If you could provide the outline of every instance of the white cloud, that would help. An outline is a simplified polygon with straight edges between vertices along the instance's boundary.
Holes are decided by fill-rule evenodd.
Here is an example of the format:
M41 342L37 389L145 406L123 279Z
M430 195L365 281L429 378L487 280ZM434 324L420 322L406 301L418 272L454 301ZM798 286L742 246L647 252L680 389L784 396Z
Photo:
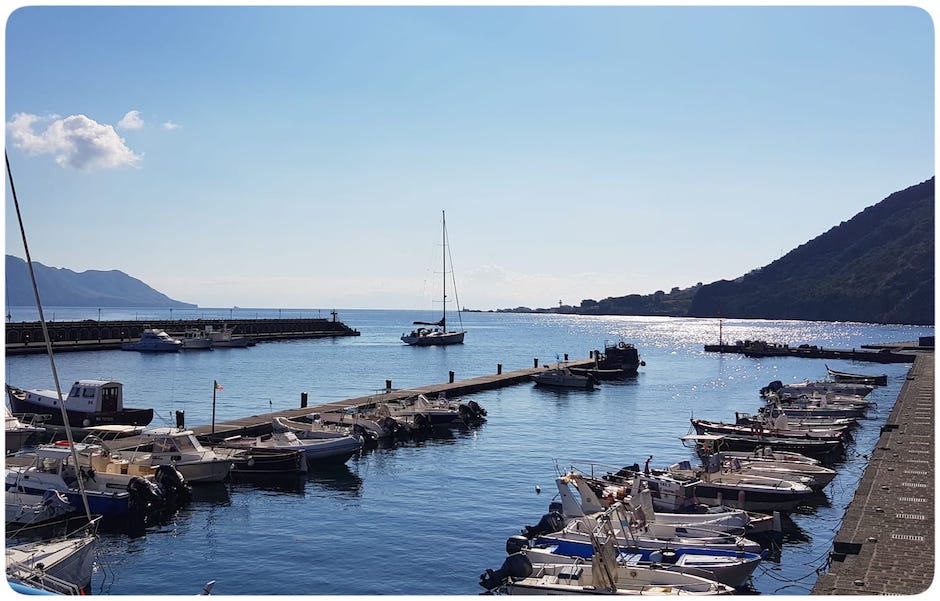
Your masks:
M88 170L126 166L136 166L142 157L126 146L125 142L116 132L113 126L99 123L83 115L73 115L65 118L51 117L44 120L53 119L44 132L34 132L34 127L39 126L44 119L36 115L17 112L7 124L8 131L15 147L34 155L52 154L59 165L72 167L81 170Z
M131 110L125 114L123 118L118 123L118 128L125 129L139 129L144 126L144 122L140 115L140 111L136 110Z
M171 121L168 121L163 123L163 128L167 130L175 130L181 127L180 126L180 125L175 123Z

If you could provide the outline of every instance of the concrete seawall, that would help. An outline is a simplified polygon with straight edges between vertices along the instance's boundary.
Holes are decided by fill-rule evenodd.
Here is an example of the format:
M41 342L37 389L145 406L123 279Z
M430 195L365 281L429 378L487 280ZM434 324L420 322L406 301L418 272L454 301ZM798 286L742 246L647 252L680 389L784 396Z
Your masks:
M934 355L932 351L918 354L878 441L834 541L827 573L819 577L812 591L813 595L911 595L925 592L933 582L935 563L935 432Z

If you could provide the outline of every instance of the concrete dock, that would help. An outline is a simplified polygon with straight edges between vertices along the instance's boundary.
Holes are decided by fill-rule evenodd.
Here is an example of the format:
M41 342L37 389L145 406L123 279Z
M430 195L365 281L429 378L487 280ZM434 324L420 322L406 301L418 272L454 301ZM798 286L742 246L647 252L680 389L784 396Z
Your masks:
M934 352L919 352L885 425L834 541L827 573L818 577L812 595L912 595L926 592L933 582L935 565L935 435Z

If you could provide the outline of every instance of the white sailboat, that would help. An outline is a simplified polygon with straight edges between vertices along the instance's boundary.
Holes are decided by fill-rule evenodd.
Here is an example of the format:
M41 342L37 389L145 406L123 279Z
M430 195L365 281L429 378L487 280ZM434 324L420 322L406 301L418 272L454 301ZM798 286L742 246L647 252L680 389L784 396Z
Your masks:
M414 321L413 325L420 326L408 334L403 334L400 339L405 343L412 346L435 346L457 344L463 344L466 331L462 329L448 331L446 319L447 287L447 267L449 256L449 246L443 210L442 213L443 251L443 282L442 297L443 301L442 318L436 322ZM458 302L458 321L460 317L459 302Z

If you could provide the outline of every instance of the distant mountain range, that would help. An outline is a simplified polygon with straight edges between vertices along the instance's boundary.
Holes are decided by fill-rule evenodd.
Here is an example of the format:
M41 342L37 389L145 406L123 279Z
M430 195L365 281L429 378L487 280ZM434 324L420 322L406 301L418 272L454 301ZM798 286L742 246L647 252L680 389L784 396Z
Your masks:
M895 193L768 265L735 279L647 295L633 295L581 301L581 305L541 309L518 308L503 310L509 312L539 312L602 315L648 315L841 321L933 325L935 320L934 177L924 182Z
M150 287L141 281L117 270L104 271L92 270L77 272L68 269L49 267L34 261L33 266L41 300L44 306L93 307L196 308L197 305L174 300ZM36 302L27 264L23 259L7 254L5 263L6 293L7 306L34 306Z
M775 261L738 278L645 295L634 294L600 300L584 299L580 305L537 309L518 307L500 312L533 312L601 315L645 315L812 320L933 325L935 273L934 250L934 178L895 193ZM77 272L33 263L43 305L82 307L155 307L194 308L198 305L174 300L118 270ZM12 307L35 304L26 262L8 254L6 258L6 303Z

